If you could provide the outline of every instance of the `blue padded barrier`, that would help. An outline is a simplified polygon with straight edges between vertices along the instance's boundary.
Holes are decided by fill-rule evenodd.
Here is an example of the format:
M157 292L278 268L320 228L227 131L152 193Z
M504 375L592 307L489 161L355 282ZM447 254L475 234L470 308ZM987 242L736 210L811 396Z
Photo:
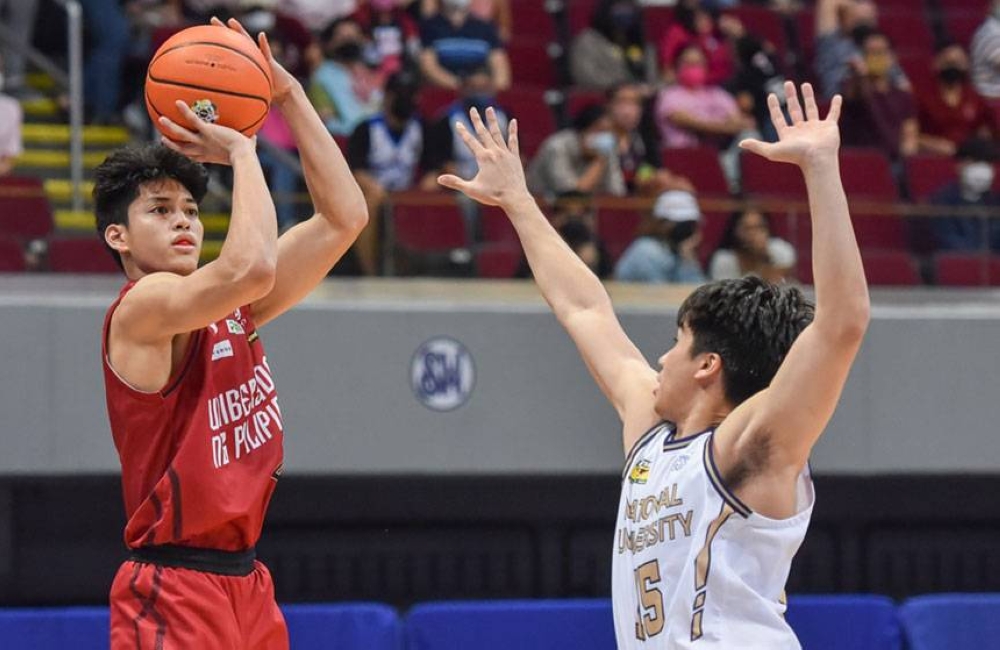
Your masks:
M107 607L71 607L67 608L26 608L0 609L0 648L7 650L54 650L68 648L75 650L108 650L110 631L109 611Z
M942 594L914 597L904 602L898 610L910 650L992 649L1000 648L1000 593L984 594Z
M789 597L786 619L796 633L804 650L900 650L902 635L894 603L890 598L876 595L803 595Z
M596 600L557 600L454 602L431 603L416 605L405 618L405 625L408 650L528 650L615 650L614 626L610 600Z
M341 604L301 604L281 606L289 631L290 645L293 650L402 650L403 642L402 623L395 609L387 605L372 603L345 603Z

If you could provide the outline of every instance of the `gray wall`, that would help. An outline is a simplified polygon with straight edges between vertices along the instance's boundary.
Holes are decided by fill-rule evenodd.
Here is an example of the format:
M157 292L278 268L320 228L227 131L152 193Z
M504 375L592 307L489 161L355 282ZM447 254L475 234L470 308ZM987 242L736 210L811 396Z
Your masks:
M491 473L616 472L623 462L615 416L593 384L570 341L528 286L363 282L333 284L261 332L279 388L288 439L286 468L291 473ZM1000 386L996 380L1000 359L1000 312L996 295L985 293L876 294L873 325L833 422L814 453L814 470L828 473L997 471L1000 467ZM0 278L0 356L6 367L0 375L0 473L110 472L118 468L105 417L99 351L100 321L119 284L113 279ZM474 359L477 381L468 403L451 412L434 412L417 401L410 383L410 360L423 341L443 335L462 341ZM625 328L651 360L656 358L670 338L678 293L630 288L616 292Z

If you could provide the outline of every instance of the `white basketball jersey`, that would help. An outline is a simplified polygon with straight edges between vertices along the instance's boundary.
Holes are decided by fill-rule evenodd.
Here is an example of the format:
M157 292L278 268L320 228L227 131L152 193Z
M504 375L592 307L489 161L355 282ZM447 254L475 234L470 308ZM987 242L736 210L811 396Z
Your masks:
M673 425L666 422L649 431L636 444L626 461L614 546L612 592L618 650L662 648L785 650L801 647L784 617L784 589L793 557L804 538L814 503L813 485L807 469L798 477L796 515L779 521L754 513L728 490L717 471L712 454L713 430L676 440Z

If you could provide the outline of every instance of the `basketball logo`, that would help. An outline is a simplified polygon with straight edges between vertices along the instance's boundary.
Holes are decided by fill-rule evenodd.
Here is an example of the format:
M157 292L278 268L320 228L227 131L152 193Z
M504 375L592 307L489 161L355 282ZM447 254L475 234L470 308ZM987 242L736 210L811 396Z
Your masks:
M220 118L215 104L210 99L201 99L194 102L191 107L198 118L205 122L214 124Z
M411 361L411 386L416 397L423 405L432 410L442 412L454 410L465 404L469 399L475 384L475 369L472 357L467 348L456 340L445 337L437 337L426 342L419 347Z

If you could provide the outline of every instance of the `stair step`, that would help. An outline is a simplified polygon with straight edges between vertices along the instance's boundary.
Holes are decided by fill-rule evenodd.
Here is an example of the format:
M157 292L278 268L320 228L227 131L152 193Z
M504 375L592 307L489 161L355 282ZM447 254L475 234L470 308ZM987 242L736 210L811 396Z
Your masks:
M26 149L16 161L17 167L50 168L64 168L68 171L71 161L70 153L66 150L54 150ZM105 150L99 151L85 151L83 155L84 168L91 169L97 167L112 152Z
M70 142L71 128L66 124L51 124L29 123L22 127L22 138L26 144L60 144L65 145ZM84 145L122 145L128 143L130 139L129 131L123 127L97 126L85 126L83 130Z
M93 232L96 227L96 220L92 211L86 210L75 211L70 209L58 209L53 212L55 223L57 229L65 231L79 231ZM227 231L229 220L229 215L222 213L203 213L201 218L205 227L206 236L215 236L224 237ZM211 241L205 241L202 246L208 246Z
M26 117L52 117L60 114L60 109L57 103L54 99L47 97L26 100L21 102L22 109Z
M72 182L68 180L52 178L44 181L44 189L48 197L51 202L67 202L72 200ZM84 181L82 185L82 193L88 203L90 202L94 185L93 181Z
M52 77L46 73L40 72L35 72L26 74L26 84L30 87L42 91L48 91L55 90L57 86Z

